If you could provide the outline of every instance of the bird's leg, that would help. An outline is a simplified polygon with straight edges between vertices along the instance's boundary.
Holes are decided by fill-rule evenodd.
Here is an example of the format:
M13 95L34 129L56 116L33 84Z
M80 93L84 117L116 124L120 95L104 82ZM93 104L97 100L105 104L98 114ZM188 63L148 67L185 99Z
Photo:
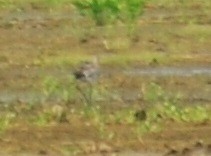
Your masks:
M82 97L85 101L86 105L90 104L89 103L89 99L85 96L87 95L82 91L81 87L77 84L76 85L76 89L78 90Z
M89 104L92 105L92 101L93 91L93 86L91 82L87 83L89 84Z

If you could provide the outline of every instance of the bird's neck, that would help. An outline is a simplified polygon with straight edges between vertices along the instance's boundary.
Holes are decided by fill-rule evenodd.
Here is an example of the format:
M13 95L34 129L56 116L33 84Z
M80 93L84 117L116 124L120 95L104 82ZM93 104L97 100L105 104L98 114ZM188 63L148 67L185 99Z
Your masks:
M94 57L93 62L94 65L97 66L98 66L98 58L96 57Z

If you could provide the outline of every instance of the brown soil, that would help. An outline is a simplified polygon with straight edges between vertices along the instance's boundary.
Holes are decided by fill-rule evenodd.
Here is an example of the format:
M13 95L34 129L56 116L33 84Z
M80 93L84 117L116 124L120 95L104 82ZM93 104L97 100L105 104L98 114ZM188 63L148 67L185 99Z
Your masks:
M186 124L182 123L180 124L172 122L165 123L165 129L159 133L152 133L144 135L141 139L135 139L128 138L128 131L126 127L120 125L115 127L119 137L114 140L105 142L97 137L96 134L97 133L96 129L85 125L73 123L65 124L53 125L46 127L34 127L23 125L18 125L6 131L4 135L1 137L0 144L0 150L11 154L18 155L22 153L27 153L41 155L60 155L64 154L65 149L72 148L81 149L80 153L84 155L96 153L102 154L105 153L120 153L124 151L142 151L146 152L152 151L156 153L167 153L173 150L181 151L186 148L193 148L191 147L198 143L202 143L204 147L210 143L211 133L210 135L211 127L211 123L209 122L197 124Z
M167 65L176 66L201 66L210 67L211 63L211 56L209 50L211 48L210 37L208 40L199 42L195 36L191 34L183 34L179 32L189 28L184 28L185 23L180 23L180 17L172 15L161 20L149 14L149 11L160 12L160 8L148 5L147 12L140 24L141 29L139 33L138 40L125 50L120 48L109 50L102 46L101 40L102 36L94 36L99 33L97 32L90 36L81 36L81 32L75 35L73 31L81 31L75 28L75 24L71 17L67 18L59 18L44 11L34 9L30 7L22 12L25 13L18 18L14 10L5 10L0 13L0 83L0 91L5 92L26 93L30 90L40 92L42 85L43 78L49 75L57 77L65 82L66 75L62 75L61 71L67 72L72 69L72 64L65 60L61 63L56 63L57 59L69 57L72 58L78 55L86 56L98 53L101 55L121 55L121 51L126 54L129 50L134 57L137 52L150 51L150 52L168 56L171 54L176 57L172 61L156 62L151 61L135 62L131 65L132 67L161 66ZM166 121L163 131L156 133L147 133L142 138L128 137L130 130L130 126L120 125L108 126L117 133L117 137L111 141L106 141L100 138L96 135L97 131L96 127L87 125L85 121L74 120L68 123L54 124L42 127L36 126L20 121L3 132L0 137L0 147L1 155L71 155L92 155L97 154L101 155L122 153L123 156L125 151L143 151L145 152L152 151L156 153L166 153L174 155L184 154L185 149L194 149L194 144L203 142L204 152L211 156L210 148L211 140L211 122L207 121L200 123L179 123L172 121ZM211 105L210 94L210 76L180 77L166 77L162 78L156 77L129 78L121 75L115 76L109 76L102 81L112 83L114 89L125 88L133 89L138 88L143 89L145 84L152 82L159 84L173 95L178 92L182 93L184 96L181 103L191 103ZM200 15L195 17L196 25L210 22L210 16L204 15L202 19ZM84 22L78 20L77 26L84 25ZM105 65L105 70L111 70L110 65ZM69 11L65 10L64 12L60 11L61 17ZM172 42L172 46L168 44L168 40ZM179 51L186 48L187 52ZM192 6L191 11L197 10ZM29 19L24 16L30 14ZM177 47L176 43L183 46ZM13 104L18 104L15 100ZM48 64L48 61L53 63Z

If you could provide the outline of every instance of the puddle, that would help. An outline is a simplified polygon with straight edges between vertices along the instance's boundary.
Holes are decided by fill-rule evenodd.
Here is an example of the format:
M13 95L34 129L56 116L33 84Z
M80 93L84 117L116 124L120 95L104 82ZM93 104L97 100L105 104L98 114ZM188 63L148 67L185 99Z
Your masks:
M151 76L149 75L156 76L194 76L198 75L211 76L211 67L179 67L156 67L154 68L135 69L132 69L124 71L124 72L126 75L139 76Z

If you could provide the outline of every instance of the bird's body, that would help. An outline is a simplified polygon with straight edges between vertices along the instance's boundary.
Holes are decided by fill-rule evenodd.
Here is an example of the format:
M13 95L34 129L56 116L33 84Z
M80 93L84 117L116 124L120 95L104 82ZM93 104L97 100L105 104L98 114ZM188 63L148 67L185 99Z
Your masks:
M93 86L93 82L95 82L97 78L99 72L98 59L97 57L94 57L93 61L86 61L81 64L78 69L76 69L73 73L74 76L76 80L78 80L83 81L87 83L89 87L89 96L87 97L84 91L84 88L81 88L79 84L80 83L76 83L76 88L81 94L83 98L84 98L87 105L91 105L93 101L92 100Z
M76 79L76 80L80 80L88 82L90 82L90 83L94 81L95 79L96 81L97 76L99 71L98 60L95 56L93 60L94 61L89 62L91 61L86 61L81 64L78 69L76 69L73 73Z

